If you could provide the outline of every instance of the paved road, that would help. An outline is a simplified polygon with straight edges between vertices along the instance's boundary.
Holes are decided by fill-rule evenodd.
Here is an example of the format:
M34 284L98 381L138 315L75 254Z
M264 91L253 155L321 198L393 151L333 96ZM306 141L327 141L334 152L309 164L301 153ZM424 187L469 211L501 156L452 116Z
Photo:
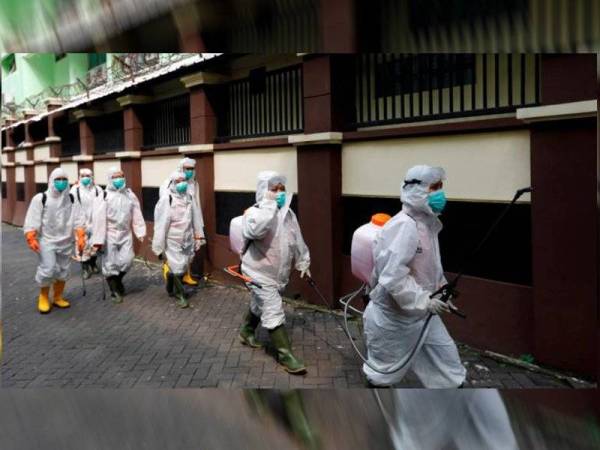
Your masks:
M43 387L98 388L160 387L351 388L365 386L359 363L334 315L286 305L287 325L295 351L308 365L308 375L292 376L283 371L265 351L242 346L237 338L240 321L248 307L249 297L245 290L212 283L192 292L190 309L181 310L166 296L159 271L137 262L125 279L127 293L124 304L114 306L109 299L102 301L102 279L96 276L87 282L87 296L83 298L78 264L72 264L73 275L67 286L65 297L73 303L69 310L54 310L44 317L36 311L37 287L33 280L37 258L24 244L21 229L2 224L2 286L4 342L4 355L1 368L2 387ZM461 345L461 355L468 369L467 386L509 388L566 387L555 379L510 366L503 366ZM402 385L409 387L419 387L415 380L408 378ZM268 333L260 328L259 339L268 342ZM352 329L356 336L360 336L358 329Z

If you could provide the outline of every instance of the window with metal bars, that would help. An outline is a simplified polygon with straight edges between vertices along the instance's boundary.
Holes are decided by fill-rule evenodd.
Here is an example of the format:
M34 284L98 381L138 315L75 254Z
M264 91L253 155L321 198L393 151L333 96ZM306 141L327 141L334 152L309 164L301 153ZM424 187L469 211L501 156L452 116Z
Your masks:
M15 147L18 146L24 142L25 138L24 125L22 124L14 128L13 135L13 140Z
M190 124L190 111L189 94L179 96L145 105L141 111L141 118L143 122L143 144L146 148L170 146L175 145L182 145L190 143L190 137L191 133Z
M219 139L223 140L247 137L255 137L302 132L304 126L303 117L302 84L302 69L300 65L269 72L265 72L264 68L251 71L249 77L229 84L226 89L226 106L223 120L219 120Z
M416 55L364 54L357 56L356 81L356 100L357 126L363 126L410 122L476 115L485 115L512 112L518 107L539 104L539 56L531 54L423 54Z
M93 133L94 139L94 153L101 154L118 151L123 151L124 147L123 114L122 110L106 115L90 118L89 123Z

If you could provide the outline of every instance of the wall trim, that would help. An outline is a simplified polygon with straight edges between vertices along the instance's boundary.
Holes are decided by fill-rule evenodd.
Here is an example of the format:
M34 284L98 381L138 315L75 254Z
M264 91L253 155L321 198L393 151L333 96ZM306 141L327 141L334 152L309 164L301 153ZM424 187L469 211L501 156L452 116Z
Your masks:
M141 158L142 152L140 151L123 151L119 152L114 152L114 157L119 159L128 158L133 158L138 159L136 158Z
M301 145L324 144L340 144L343 139L343 133L339 132L318 132L320 133L304 134L290 135L288 138L288 142L293 145Z
M57 142L61 142L61 138L58 136L50 136L45 138L44 142L48 143Z
M422 125L416 124L412 126L399 126L395 128L379 129L366 129L355 131L344 132L343 137L344 141L353 141L382 139L400 137L409 137L451 134L512 129L521 129L528 128L526 124L522 121L517 119L512 117L478 120L458 122Z
M44 163L57 163L61 162L61 158L57 157L52 157L41 160Z
M560 120L576 119L581 118L595 117L598 112L597 108L598 104L598 100L581 101L524 108L518 108L516 118L526 123Z
M179 146L178 149L179 153L191 154L202 153L213 153L215 145L210 143L208 144L198 144Z
M92 161L94 160L94 156L92 155L74 155L72 158L73 161Z

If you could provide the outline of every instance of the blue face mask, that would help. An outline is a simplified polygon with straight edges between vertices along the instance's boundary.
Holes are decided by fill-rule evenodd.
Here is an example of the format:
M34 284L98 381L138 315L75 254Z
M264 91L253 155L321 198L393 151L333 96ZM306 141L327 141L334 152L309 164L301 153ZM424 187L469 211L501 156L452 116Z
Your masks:
M125 178L121 177L122 178L117 178L112 180L112 182L113 186L117 189L120 189L124 187L125 185Z
M431 208L434 213L441 213L445 207L447 201L445 193L441 188L439 190L432 192L428 195L428 204Z
M176 188L177 192L181 194L186 192L187 190L188 185L187 182L183 181L176 184Z
M54 180L53 184L54 184L55 189L60 192L64 191L68 186L68 180Z
M186 180L188 180L192 178L194 174L194 170L193 169L189 169L184 171Z
M86 186L90 185L91 181L92 181L90 177L82 177L81 179L81 183L85 186Z
M278 208L280 208L284 206L286 201L286 192L282 191L281 191L276 194L276 201Z

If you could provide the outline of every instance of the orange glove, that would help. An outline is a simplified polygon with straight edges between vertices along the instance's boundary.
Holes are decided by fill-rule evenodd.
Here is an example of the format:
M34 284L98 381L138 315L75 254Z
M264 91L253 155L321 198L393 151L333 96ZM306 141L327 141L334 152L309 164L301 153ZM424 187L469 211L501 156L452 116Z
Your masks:
M39 241L37 239L37 232L34 230L32 230L26 233L25 234L26 240L28 245L34 252L39 253L40 249Z
M85 230L82 228L78 228L74 231L76 231L76 236L77 248L80 254L82 254L85 247L86 238L85 235Z

